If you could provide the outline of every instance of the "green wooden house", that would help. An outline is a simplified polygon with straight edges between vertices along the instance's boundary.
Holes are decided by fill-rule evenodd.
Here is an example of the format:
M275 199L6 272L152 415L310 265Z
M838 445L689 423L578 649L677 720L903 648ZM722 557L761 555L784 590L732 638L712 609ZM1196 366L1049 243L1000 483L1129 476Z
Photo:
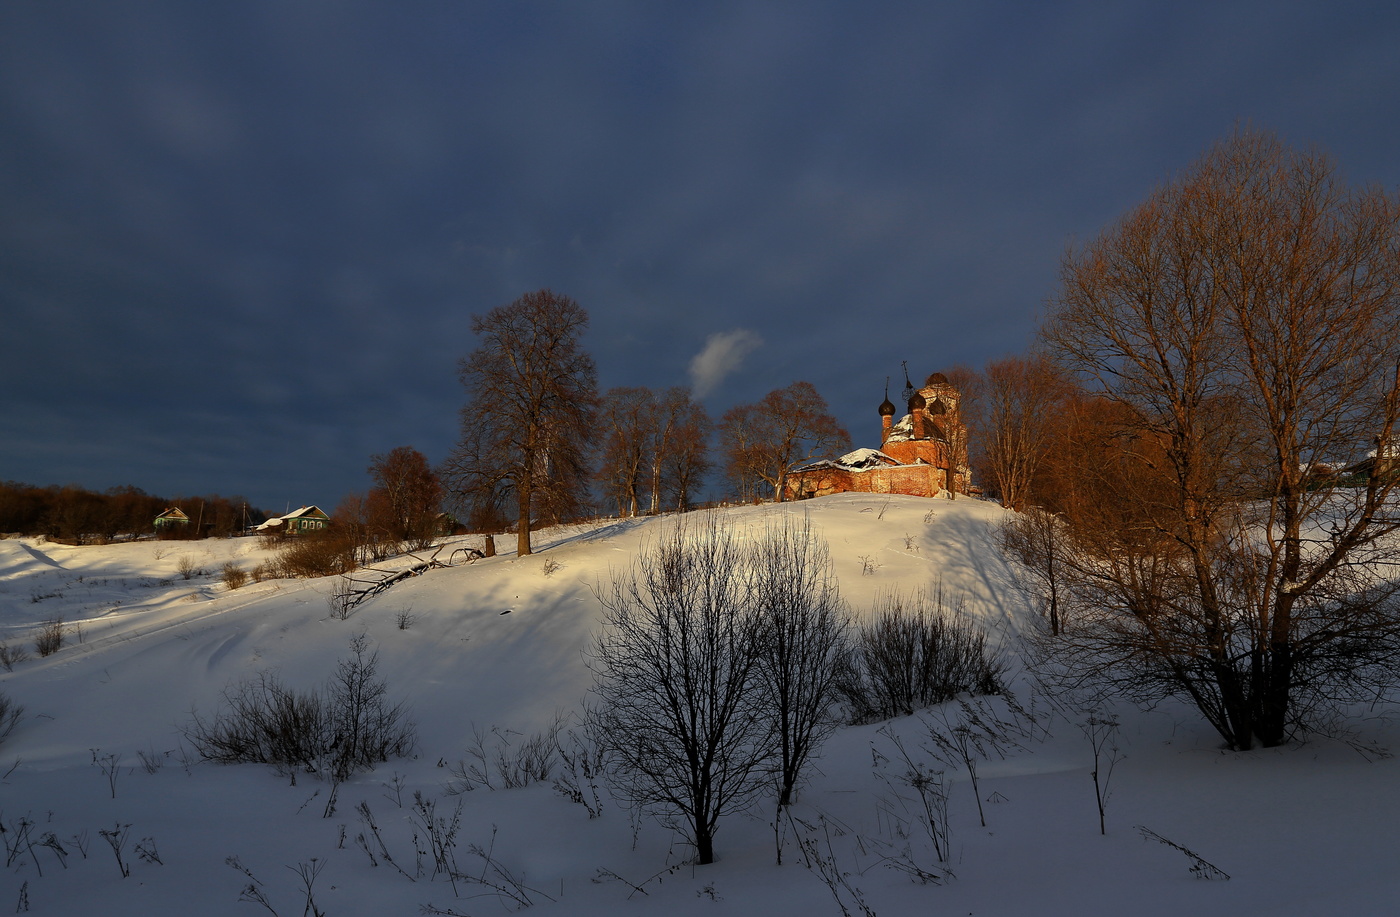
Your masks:
M255 531L260 534L300 535L323 530L329 525L330 517L318 507L312 505L303 507L279 517L273 517L258 526Z
M179 507L170 507L156 517L154 521L154 526L157 532L167 528L187 526L190 522L188 517Z

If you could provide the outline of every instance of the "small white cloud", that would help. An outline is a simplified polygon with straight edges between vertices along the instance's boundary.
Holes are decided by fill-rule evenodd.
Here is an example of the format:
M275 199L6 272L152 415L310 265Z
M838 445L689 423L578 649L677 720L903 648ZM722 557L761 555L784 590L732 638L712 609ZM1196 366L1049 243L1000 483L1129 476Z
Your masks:
M732 331L713 334L709 336L703 349L691 361L689 370L694 397L702 399L717 388L724 378L738 369L745 357L763 344L762 338L755 332L745 329L736 329Z

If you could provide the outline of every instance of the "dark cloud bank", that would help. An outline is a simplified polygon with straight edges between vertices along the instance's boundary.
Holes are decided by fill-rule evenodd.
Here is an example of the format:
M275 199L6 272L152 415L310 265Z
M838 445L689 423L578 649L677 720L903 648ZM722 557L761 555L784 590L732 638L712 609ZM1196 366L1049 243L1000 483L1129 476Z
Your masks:
M217 2L7 3L0 22L0 479L105 487L129 483L157 493L240 493L268 509L335 501L363 485L368 456L407 443L440 460L456 435L456 360L473 348L468 317L543 286L571 295L593 315L589 341L605 386L698 384L714 413L801 378L814 383L861 442L872 437L884 381L906 359L915 375L1024 349L1067 244L1092 236L1241 121L1276 130L1291 144L1329 149L1355 182L1400 181L1400 13L1389 4L979 4L963 11L912 3L665 4Z

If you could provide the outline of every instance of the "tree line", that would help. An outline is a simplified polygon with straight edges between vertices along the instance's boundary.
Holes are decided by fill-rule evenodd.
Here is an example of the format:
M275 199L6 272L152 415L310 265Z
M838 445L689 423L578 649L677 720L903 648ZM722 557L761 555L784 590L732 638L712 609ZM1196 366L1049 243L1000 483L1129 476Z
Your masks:
M189 524L168 527L162 536L188 538L231 535L242 531L245 526L262 522L268 515L239 496L225 497L217 495L169 498L150 495L138 488L130 486L113 487L103 492L94 492L74 485L41 487L12 481L0 482L0 533L43 536L73 543L103 543L114 539L152 533L156 516L170 507L180 508L189 518Z
M514 523L519 555L531 554L531 530L537 523L554 524L591 512L594 487L606 508L624 516L690 508L716 465L709 448L715 433L722 443L724 474L735 495L752 500L769 491L781 500L786 474L807 459L849 447L850 439L813 385L800 381L775 391L756 404L734 407L715 424L686 388L619 387L599 394L595 363L580 343L589 318L576 301L548 290L538 290L471 320L481 345L459 363L459 377L469 397L461 412L461 435L439 472L449 499L472 530L498 531Z

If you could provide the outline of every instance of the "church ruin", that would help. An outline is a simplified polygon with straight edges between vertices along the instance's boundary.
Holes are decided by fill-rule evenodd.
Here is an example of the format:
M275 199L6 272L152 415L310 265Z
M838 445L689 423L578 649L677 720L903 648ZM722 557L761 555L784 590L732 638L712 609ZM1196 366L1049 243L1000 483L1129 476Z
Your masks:
M908 413L895 423L896 406L886 397L878 409L881 420L881 444L880 449L860 448L837 459L819 461L794 470L787 477L785 499L799 499L845 492L881 493L933 497L970 493L970 469L967 462L967 430L961 418L959 392L942 373L936 372L929 376L923 386L908 396Z

